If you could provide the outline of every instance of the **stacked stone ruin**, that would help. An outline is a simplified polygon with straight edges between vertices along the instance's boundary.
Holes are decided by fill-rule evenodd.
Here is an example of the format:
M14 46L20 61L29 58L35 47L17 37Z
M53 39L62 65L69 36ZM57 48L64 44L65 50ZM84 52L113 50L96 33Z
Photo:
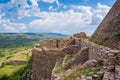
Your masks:
M120 0L117 0L110 11L100 25L91 38L93 42L86 40L87 36L83 33L74 34L73 36L66 38L62 38L46 40L41 40L39 45L35 46L33 50L32 59L32 69L29 73L27 79L28 80L52 80L52 72L57 62L58 63L63 63L65 56L73 54L75 54L75 55L66 65L65 63L65 68L67 69L71 68L71 67L79 64L83 64L87 61L90 62L90 60L94 60L101 61L103 62L103 66L99 72L98 72L93 76L95 80L116 80L120 80L120 42L116 41L115 37L114 39L113 37L114 33L119 32L120 32L120 26L119 21L120 23L118 16L119 18L120 10ZM108 35L106 36L110 36L110 37L107 43L106 41L107 46L112 47L119 50L114 50L110 48L96 44L97 43L99 42L103 40L106 34ZM112 21L117 18L118 19L117 22L117 27L114 25L109 24L114 22ZM92 43L95 42L97 42L96 43ZM102 75L102 79L101 78Z
M63 38L47 40L42 40L40 41L40 45L36 47L34 47L32 57L32 70L29 74L28 76L28 80L51 80L52 78L52 72L54 68L56 63L59 62L59 63L63 63L64 58L66 55L75 54L75 55L71 61L70 61L65 65L66 69L72 68L71 67L79 64L83 64L85 62L89 60L93 60L104 61L104 65L102 69L100 70L102 71L104 76L103 80L109 80L109 76L108 78L107 76L113 75L113 78L117 80L119 80L120 71L120 51L118 50L113 50L107 47L101 46L87 40L83 39L80 38L73 35L72 37L67 38ZM114 74L109 74L112 73Z
M79 45L75 45L76 43L74 39L72 38L67 39L63 38L64 39L60 38L59 39L43 40L40 41L40 45L38 46L37 44L37 47L34 47L32 57L32 71L28 74L28 78L26 79L31 80L51 80L52 74L52 70L54 69L56 62L62 63L65 56L65 55L70 54L76 53L80 50L80 46Z

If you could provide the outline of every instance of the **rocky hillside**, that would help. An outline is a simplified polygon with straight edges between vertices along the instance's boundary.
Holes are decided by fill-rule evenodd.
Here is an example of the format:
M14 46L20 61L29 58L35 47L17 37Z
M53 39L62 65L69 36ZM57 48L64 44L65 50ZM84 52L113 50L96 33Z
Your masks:
M101 45L104 45L114 49L120 49L120 0L117 0L116 2L111 9L104 19L99 26L92 36L91 41L92 41Z

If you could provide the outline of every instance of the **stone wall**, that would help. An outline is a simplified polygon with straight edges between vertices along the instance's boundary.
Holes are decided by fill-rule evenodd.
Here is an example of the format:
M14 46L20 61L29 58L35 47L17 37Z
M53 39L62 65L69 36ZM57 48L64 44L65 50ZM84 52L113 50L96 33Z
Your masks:
M120 45L119 47L120 43L120 40L118 43L118 40L114 40L113 38L115 38L115 36L113 36L117 33L120 33L120 0L116 0L115 4L113 6L106 16L96 30L92 36L91 40L96 43L103 44L106 46L116 49L119 49L120 51ZM112 42L111 41L112 38Z
M52 72L53 69L55 65L56 61L56 57L54 56L55 57L47 56L46 56L42 50L33 49L35 50L33 50L32 59L32 71L29 73L28 78L27 80L51 80Z
M32 56L32 70L28 75L28 76L27 80L51 80L52 76L52 71L54 68L57 61L57 63L61 63L63 62L63 58L66 56L64 55L71 54L78 52L80 50L80 46L78 45L69 45L65 47L61 48L53 48L53 47L52 45L52 49L50 45L49 48L45 48L49 46L48 45L44 45L44 47L40 46L42 47L34 47L33 53ZM48 40L47 42L49 42Z
M81 48L88 47L89 48L89 52L88 57L89 55L89 60L94 59L100 60L104 57L101 56L105 53L106 53L106 51L110 50L110 48L99 45L89 41L85 40L81 40Z
M120 58L119 54L120 56L120 51L116 50L112 50L107 52L106 53L104 56L104 60L103 58L104 62L104 64L103 69L100 70L103 72L104 72L103 80L120 80L120 61L119 56Z
M75 37L76 36L72 36L72 37L66 39L64 38L58 39L44 40L40 41L40 48L38 44L36 48L35 46L33 51L32 58L32 70L28 75L28 80L51 80L52 76L52 71L54 68L56 63L58 63L62 64L63 61L65 56L68 55L75 54L75 55L71 61L66 64L66 67L69 68L75 65L82 64L86 61L89 60L94 60L92 59L101 60L99 61L103 60L104 62L104 66L106 67L111 69L114 64L114 73L115 73L114 78L116 77L119 80L120 71L119 70L120 62L119 64L120 53L118 56L118 52L115 58L114 57L110 58L112 52L112 49L111 49L107 47L101 46L87 40ZM108 75L106 70L104 76ZM114 74L110 74L109 76ZM105 59L106 54L107 56ZM115 62L115 64L112 63ZM109 67L106 66L111 66Z
M73 43L70 43L73 41L69 38L57 38L59 39L54 39L46 40L42 40L40 41L40 45L41 47L45 47L49 49L56 48L62 48L67 46Z
M52 48L56 48L57 47L56 40L57 39L52 39L48 40L40 40L40 47Z
M81 33L77 33L73 35L74 37L82 39L86 39L87 37L85 32L79 32Z
M74 59L72 59L65 65L65 69L68 69L72 67L73 66L80 64L82 64L88 60L88 50L90 50L86 47L83 48L76 54L75 55L73 58Z

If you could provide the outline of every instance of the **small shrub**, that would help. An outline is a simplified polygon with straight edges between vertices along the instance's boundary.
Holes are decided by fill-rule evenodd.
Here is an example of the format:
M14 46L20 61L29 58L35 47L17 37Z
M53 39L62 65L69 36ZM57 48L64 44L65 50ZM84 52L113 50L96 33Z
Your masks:
M105 43L102 41L98 42L96 42L96 44L101 45L103 45Z
M72 55L67 55L65 58L64 63L66 63L71 60L74 56L76 54L70 54Z
M2 75L1 77L0 75L0 80L8 80L9 79L8 75Z
M54 73L59 73L65 70L63 65L61 64L62 65L57 65L55 68Z
M108 40L109 38L110 37L106 35L105 37L104 35L103 42L104 42Z
M116 33L115 32L114 37L115 37L119 39L120 39L120 32Z

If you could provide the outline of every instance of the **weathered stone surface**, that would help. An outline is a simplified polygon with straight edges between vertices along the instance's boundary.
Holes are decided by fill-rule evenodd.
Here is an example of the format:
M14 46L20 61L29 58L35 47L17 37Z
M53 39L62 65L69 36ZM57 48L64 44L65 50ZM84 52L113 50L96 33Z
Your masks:
M51 80L52 75L52 71L54 68L57 61L57 63L61 63L63 62L63 58L64 58L66 54L72 54L78 52L80 50L80 46L78 45L73 45L67 44L69 45L62 47L64 48L56 48L55 46L55 49L52 45L52 47L47 45L47 47L43 44L42 43L43 47L41 45L40 48L36 47L35 46L33 51L32 58L32 70L29 74L28 76L28 80ZM47 42L49 42L48 40ZM45 41L46 43L46 40ZM54 40L53 41L54 43Z
M82 64L88 60L88 48L84 48L76 54L73 58L73 59L68 62L65 66L66 69L71 68L73 66L80 64Z
M101 44L105 44L104 45L112 48L119 49L120 51L120 40L119 42L120 38L119 40L116 36L115 38L115 34L119 34L120 32L120 15L119 17L120 13L120 0L116 0L115 4L113 6L104 19L98 27L92 36L91 40L94 42Z
M98 63L98 61L96 60L90 60L86 61L83 65L85 67L92 66L96 66Z
M102 72L102 74L98 73L95 75L98 75L98 78L96 78L96 80L101 78L101 74L102 76L105 72L103 80L107 80L106 77L109 79L114 80L115 76L119 80L119 67L114 66L116 65L120 65L120 51L118 50L113 50L107 47L101 46L89 41L74 37L73 35L72 37L65 39L54 39L49 41L49 40L42 40L40 47L39 46L39 45L35 47L34 48L32 56L32 70L28 75L28 80L53 80L51 79L52 75L52 71L57 63L62 64L65 56L68 55L75 54L75 55L71 61L66 64L66 68L69 68L75 65L83 64L84 63L83 67L88 66L96 66L97 62L99 61L103 61L103 65L104 65L100 72ZM80 79L83 80L87 80L87 78L83 78L85 79ZM115 74L113 77L113 73L115 73ZM111 76L111 77L107 77L109 76Z
M33 60L32 65L32 71L31 78L28 80L51 80L52 72L53 69L55 65L56 61L56 57L46 56L45 56L44 52L35 50L33 51L32 62Z
M115 68L115 78L116 80L120 80L120 65L116 65Z
M89 49L89 60L95 59L100 60L103 58L103 54L104 54L108 51L112 49L102 46L101 46L92 42L85 40L81 40L81 48L88 47Z
M40 47L52 48L56 48L57 46L56 42L57 44L56 39L51 39L49 40L40 40Z
M115 78L114 73L110 72L105 72L104 77L103 75L103 80L115 80Z
M73 35L73 36L77 38L86 39L87 37L85 32L79 32L81 33L77 33Z

